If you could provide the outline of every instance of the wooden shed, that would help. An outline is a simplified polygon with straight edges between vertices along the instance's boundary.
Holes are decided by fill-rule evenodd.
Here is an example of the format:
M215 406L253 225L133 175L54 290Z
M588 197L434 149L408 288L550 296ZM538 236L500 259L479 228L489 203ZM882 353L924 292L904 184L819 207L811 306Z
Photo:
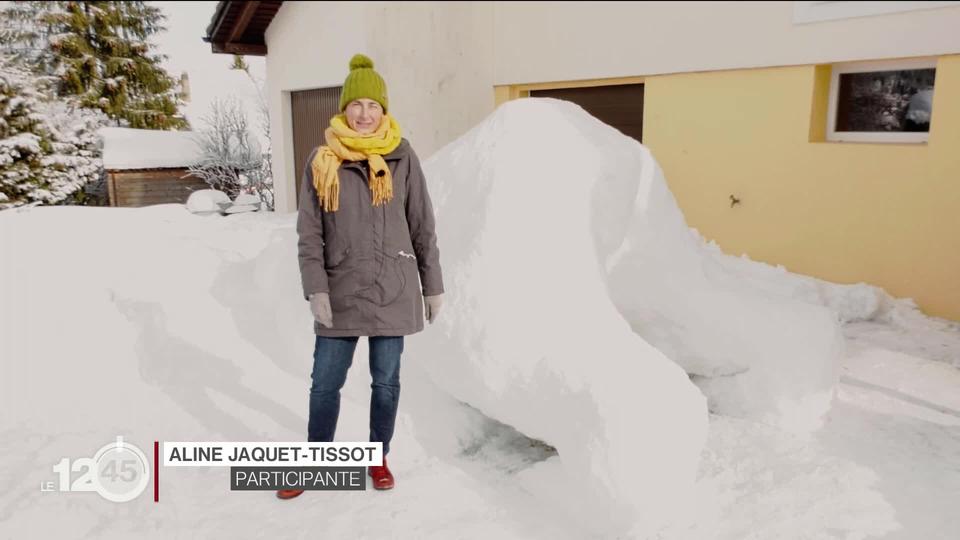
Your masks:
M103 141L103 164L106 172L110 206L135 207L171 203L185 203L192 192L210 188L204 181L191 175L187 167L200 163L200 150L194 138L195 133L188 131L166 131L108 127L100 130Z

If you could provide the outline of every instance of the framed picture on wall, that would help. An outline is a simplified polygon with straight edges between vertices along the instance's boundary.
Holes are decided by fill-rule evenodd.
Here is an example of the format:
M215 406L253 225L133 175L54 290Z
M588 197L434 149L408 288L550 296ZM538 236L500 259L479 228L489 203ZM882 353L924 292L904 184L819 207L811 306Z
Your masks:
M933 98L935 90L936 59L911 59L895 61L854 63L833 65L831 78L827 130L827 141L913 143L925 142L929 139L930 126L933 119Z

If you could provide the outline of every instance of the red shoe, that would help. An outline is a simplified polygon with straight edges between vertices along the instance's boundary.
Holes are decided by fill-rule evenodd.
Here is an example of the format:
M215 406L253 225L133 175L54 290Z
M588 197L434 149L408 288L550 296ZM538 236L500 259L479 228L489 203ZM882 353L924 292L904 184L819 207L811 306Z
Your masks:
M296 497L302 494L305 490L292 489L287 490L278 490L276 493L277 498L284 500L291 499Z
M383 462L383 466L372 466L368 467L368 474L372 479L373 488L380 490L392 489L394 486L394 478L387 465L386 458L384 457Z

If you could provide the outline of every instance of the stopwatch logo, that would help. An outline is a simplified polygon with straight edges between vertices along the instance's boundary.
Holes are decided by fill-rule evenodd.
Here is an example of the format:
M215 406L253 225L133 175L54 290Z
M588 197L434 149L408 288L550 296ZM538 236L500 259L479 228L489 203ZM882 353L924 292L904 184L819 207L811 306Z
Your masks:
M59 491L94 491L107 500L114 502L125 502L133 500L143 492L150 480L150 467L146 455L136 446L124 441L122 437L118 436L115 443L108 444L99 449L92 458L81 458L71 461L64 457L53 469L59 476ZM71 478L73 472L81 472L78 478ZM41 487L43 492L54 490Z
M139 496L149 483L150 473L149 464L145 455L140 449L118 437L116 443L105 445L93 457L94 465L97 472L95 479L97 491L103 498L115 502L127 502Z

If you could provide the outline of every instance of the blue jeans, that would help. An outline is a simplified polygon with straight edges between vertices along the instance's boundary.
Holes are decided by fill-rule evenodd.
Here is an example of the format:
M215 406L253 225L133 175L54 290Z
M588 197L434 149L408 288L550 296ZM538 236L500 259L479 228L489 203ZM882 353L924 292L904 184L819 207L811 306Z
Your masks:
M308 442L333 442L340 408L340 392L345 382L348 370L351 365L358 337L330 337L316 336L309 407ZM403 336L369 336L368 340L370 372L372 376L370 410L369 441L383 443L383 456L387 455L394 430L400 391L400 360L404 345Z

